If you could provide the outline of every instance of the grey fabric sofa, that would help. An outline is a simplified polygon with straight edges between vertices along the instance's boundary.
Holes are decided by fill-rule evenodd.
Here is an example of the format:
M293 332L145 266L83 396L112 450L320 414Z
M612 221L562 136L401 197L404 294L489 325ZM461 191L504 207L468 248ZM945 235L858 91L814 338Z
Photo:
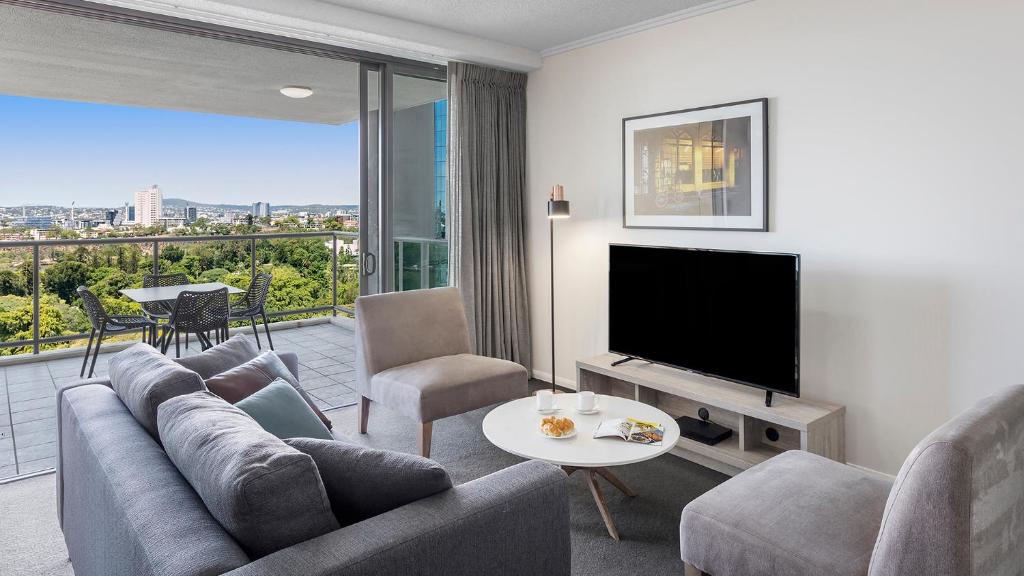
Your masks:
M457 288L449 287L363 296L356 300L357 343L356 358L357 383L360 394L360 433L366 433L371 400L420 423L419 440L421 456L429 457L433 421L497 403L528 396L528 371L515 362L472 354L468 323L462 298Z
M64 388L58 394L58 515L76 576L107 576L272 575L481 574L570 573L569 511L566 475L556 467L532 460L257 559L251 559L214 519L154 438L139 424L103 378ZM294 355L280 354L294 374L298 372Z
M1014 386L985 399L930 434L912 451L894 482L806 452L787 452L747 470L691 502L683 509L680 527L681 553L688 575L703 572L716 576L745 575L851 575L1006 576L1024 574L1024 386Z

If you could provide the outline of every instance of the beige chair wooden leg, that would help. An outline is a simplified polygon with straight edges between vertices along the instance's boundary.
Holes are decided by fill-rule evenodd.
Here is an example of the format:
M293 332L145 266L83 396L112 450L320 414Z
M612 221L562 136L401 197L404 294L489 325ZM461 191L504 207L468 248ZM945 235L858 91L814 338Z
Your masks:
M702 576L703 574L699 569L688 563L684 563L685 568L684 569L684 576Z
M362 434L366 434L369 414L370 399L364 396L361 396L358 410L359 426L359 432Z
M430 454L432 434L432 422L422 422L419 433L420 453L424 458L429 458Z

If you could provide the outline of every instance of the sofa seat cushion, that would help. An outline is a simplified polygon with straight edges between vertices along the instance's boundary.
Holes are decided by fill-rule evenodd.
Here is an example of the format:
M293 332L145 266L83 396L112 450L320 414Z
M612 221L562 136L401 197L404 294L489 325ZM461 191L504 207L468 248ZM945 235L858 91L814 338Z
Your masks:
M304 438L291 438L285 443L311 456L316 463L336 517L343 526L354 524L451 488L452 482L446 470L433 460L400 452L365 447L345 441Z
M212 515L251 557L260 557L340 528L312 457L288 446L264 429L246 413L208 391L172 398L161 405L158 414L159 429L167 455L200 497Z
M111 385L117 395L135 418L154 438L158 438L157 421L157 410L159 405L170 398L207 389L199 374L174 362L147 344L139 343L114 355L110 362L109 372Z
M523 397L528 394L528 376L525 368L515 362L469 354L458 354L433 358L395 367L376 374L371 380L372 398L410 418L424 422L462 413L492 404Z
M883 478L807 452L789 451L747 470L690 502L681 513L680 536L682 559L703 571L718 576L743 575L749 576L785 574L789 576L866 575L885 505L892 483Z

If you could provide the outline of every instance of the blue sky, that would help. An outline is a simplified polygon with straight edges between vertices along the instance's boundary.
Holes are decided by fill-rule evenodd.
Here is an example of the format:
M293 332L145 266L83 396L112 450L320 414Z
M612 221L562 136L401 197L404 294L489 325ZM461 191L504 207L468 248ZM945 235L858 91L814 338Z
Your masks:
M0 206L43 204L90 206L117 206L131 200L135 191L157 183L166 196L202 202L246 204L259 200L277 204L358 204L358 124L337 126L8 96L0 96Z

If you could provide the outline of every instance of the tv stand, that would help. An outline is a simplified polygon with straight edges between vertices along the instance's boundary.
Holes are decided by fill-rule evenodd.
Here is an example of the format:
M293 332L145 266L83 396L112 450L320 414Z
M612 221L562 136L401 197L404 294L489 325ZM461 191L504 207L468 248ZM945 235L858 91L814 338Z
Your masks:
M613 367L618 366L626 363L632 360L635 360L636 358L631 356L627 356L623 358L615 361L611 363L612 368Z
M681 416L697 417L700 409L705 407L711 420L732 430L733 435L712 446L682 437L670 453L727 474L734 475L786 450L800 449L845 463L845 406L783 396L777 399L769 392L652 363L624 363L621 356L607 353L577 362L577 382L579 390L628 398L656 406L674 418Z

